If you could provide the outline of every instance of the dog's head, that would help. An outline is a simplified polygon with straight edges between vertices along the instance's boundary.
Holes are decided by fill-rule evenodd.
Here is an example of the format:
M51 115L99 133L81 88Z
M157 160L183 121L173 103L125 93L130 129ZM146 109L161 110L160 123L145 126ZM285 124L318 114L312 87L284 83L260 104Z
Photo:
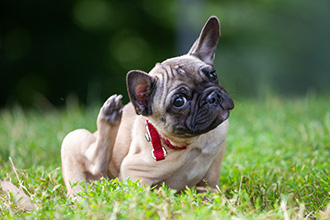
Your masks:
M213 65L214 56L220 35L220 23L216 17L210 17L204 26L199 37L186 55L181 56L169 59L157 64L148 74L142 71L134 70L130 71L127 75L127 86L130 99L135 108L137 114L147 116L162 134L166 137L188 138L197 136L207 132L215 128L229 117L229 111L234 108L233 101L219 82L216 72Z

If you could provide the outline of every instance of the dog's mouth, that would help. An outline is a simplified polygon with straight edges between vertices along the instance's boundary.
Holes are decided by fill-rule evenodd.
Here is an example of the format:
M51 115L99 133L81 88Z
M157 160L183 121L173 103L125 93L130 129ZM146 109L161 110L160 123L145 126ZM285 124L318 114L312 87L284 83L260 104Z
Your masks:
M221 89L218 88L214 89L209 89L204 92L199 98L195 105L192 107L190 115L187 118L184 126L175 129L175 133L180 136L191 137L200 135L208 132L214 129L228 118L230 114L230 110L234 109L234 105L233 101L227 93Z

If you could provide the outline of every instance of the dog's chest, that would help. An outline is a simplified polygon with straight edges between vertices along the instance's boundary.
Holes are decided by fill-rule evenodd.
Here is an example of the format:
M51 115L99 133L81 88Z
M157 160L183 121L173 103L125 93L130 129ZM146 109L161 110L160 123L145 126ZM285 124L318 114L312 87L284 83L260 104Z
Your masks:
M190 187L194 186L200 182L206 174L216 156L221 149L221 139L216 139L211 138L208 140L200 140L195 144L185 153L184 157L184 161L181 166L177 168L177 169L169 178L164 181L169 187L177 189L181 189L183 190L186 185Z

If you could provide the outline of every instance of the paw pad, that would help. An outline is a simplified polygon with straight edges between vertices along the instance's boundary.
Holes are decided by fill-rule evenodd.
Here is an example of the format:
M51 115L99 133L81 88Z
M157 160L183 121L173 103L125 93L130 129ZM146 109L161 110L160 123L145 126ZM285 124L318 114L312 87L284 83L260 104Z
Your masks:
M112 95L104 104L101 110L102 118L103 118L108 122L113 124L116 123L120 122L121 119L123 106L121 102L122 96L123 95Z

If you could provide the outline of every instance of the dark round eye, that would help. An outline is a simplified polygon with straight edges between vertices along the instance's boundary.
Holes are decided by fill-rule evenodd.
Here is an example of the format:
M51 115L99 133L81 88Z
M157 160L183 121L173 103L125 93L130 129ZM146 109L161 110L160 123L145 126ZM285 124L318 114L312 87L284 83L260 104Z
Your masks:
M217 79L217 75L215 69L213 69L213 68L209 66L204 66L206 67L202 67L201 71L211 80L215 80Z
M174 106L179 108L180 107L184 106L186 104L187 100L186 98L182 96L179 96L175 98L173 102L173 104Z
M217 75L215 70L213 71L212 71L208 73L208 77L212 80L213 80L217 79Z

